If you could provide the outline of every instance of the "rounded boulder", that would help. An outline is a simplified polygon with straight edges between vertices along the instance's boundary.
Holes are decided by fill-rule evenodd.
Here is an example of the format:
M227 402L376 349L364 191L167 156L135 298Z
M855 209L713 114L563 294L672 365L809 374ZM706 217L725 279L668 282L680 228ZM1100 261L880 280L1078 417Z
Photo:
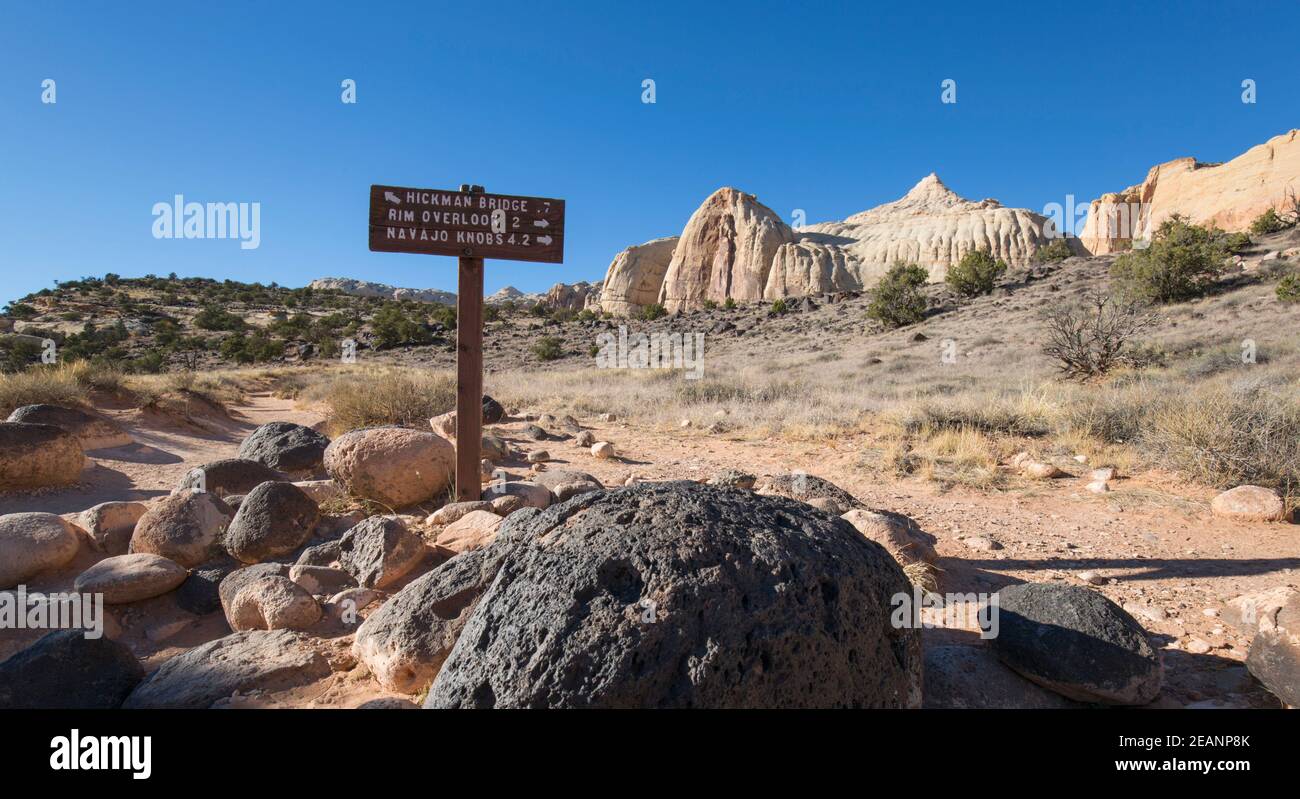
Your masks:
M230 508L212 492L187 492L166 496L154 502L137 523L128 550L133 553L152 553L175 561L186 568L193 568L206 562L220 550L221 539L233 515Z
M23 512L0 516L0 589L13 588L41 572L63 566L75 557L80 547L80 539L74 526L58 515L40 512Z
M319 507L306 493L292 483L282 482L265 482L255 487L242 501L225 537L225 546L230 555L245 563L254 563L290 554L306 542L320 519Z
M75 581L75 590L80 593L103 594L105 604L121 604L139 601L162 595L180 586L188 576L187 570L172 560L149 553L135 553L105 558L84 571Z
M19 407L8 416L8 421L50 425L60 428L77 439L84 451L131 445L132 438L115 422L80 409L46 404L36 404Z
M919 631L890 624L891 598L911 590L901 568L880 546L864 538L847 521L811 511L806 505L786 498L722 490L689 482L668 482L583 494L548 510L514 514L502 524L493 548L508 547L495 580L483 595L429 691L425 707L697 707L720 708L920 707L922 658Z
M1238 521L1256 521L1261 522L1282 521L1285 516L1285 506L1280 496L1270 489L1252 485L1243 485L1224 492L1216 496L1211 503L1211 509L1214 515Z
M431 499L445 490L451 481L455 466L455 447L446 439L432 433L402 428L387 427L355 430L342 435L331 443L325 453L325 467L330 476L353 496L376 501L395 509L409 506Z
M0 491L33 489L42 487L67 485L77 481L86 462L83 449L76 437L53 425L18 422L0 422Z
M995 653L1009 667L1035 683L1068 698L1083 702L1117 705L1140 705L1150 703L1160 691L1164 674L1160 656L1141 626L1124 610L1096 591L1078 586L1028 583L1002 588L996 596L998 633L990 642Z
M322 469L325 451L330 443L330 439L309 427L289 422L278 421L262 425L255 430L242 442L238 452L239 458L258 462L269 468L288 473L315 473Z

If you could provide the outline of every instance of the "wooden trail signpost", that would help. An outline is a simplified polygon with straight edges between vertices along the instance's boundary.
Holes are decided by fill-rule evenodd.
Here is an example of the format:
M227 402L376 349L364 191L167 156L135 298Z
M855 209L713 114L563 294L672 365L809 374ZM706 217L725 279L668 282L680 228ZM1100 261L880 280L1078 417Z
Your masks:
M457 431L455 491L456 501L471 501L480 499L480 456L482 421L482 369L483 274L485 258L552 263L563 263L565 201L556 199L486 194L481 186L462 185L458 191L372 185L370 197L369 250L454 256L459 258L457 305Z

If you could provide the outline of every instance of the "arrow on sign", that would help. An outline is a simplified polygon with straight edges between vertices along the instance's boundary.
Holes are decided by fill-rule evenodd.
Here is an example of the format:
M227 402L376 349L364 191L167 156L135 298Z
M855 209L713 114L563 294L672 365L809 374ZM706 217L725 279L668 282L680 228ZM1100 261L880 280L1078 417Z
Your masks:
M532 224L536 227L545 228L549 227L549 222L543 219L544 220L534 220Z
M384 195L386 201L399 205L401 204L401 199L397 195L392 192L385 191Z
M552 238L549 236L539 236L535 238L539 244L548 245L552 243Z

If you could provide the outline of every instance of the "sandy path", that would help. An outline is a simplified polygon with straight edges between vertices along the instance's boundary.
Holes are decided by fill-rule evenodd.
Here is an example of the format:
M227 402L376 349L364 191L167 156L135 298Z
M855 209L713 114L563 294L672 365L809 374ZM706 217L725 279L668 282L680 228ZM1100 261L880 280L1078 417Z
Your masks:
M187 470L203 463L236 456L241 441L257 426L272 421L288 421L311 426L323 420L320 414L296 409L292 400L280 399L264 393L247 396L246 404L231 408L227 418L211 416L198 417L196 423L185 423L159 413L136 410L102 411L127 429L137 443L126 447L99 450L88 453L88 462L80 483L74 487L23 494L0 495L0 512L41 511L63 514L79 512L101 502L116 500L145 500L168 493L179 483Z

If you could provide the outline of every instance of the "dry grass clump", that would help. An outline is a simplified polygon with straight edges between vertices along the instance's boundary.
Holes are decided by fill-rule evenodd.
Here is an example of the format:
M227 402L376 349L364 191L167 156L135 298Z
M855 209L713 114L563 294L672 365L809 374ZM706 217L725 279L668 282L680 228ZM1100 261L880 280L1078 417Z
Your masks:
M1207 485L1223 488L1249 483L1273 487L1288 495L1294 494L1300 486L1300 405L1290 392L1282 393L1265 380L1241 379L1226 384L1210 385L1192 392L1169 395L1154 413L1142 435L1142 444L1159 460Z
M456 377L452 372L389 368L372 368L344 374L304 388L300 399L309 403L318 403L323 407L331 435L337 435L357 428L392 425L427 429L429 418L454 409L456 400Z
M0 413L6 416L16 408L32 404L49 404L74 407L89 404L91 391L119 394L123 389L123 375L118 371L100 366L94 366L83 360L68 364L48 365L35 365L21 372L0 374Z

